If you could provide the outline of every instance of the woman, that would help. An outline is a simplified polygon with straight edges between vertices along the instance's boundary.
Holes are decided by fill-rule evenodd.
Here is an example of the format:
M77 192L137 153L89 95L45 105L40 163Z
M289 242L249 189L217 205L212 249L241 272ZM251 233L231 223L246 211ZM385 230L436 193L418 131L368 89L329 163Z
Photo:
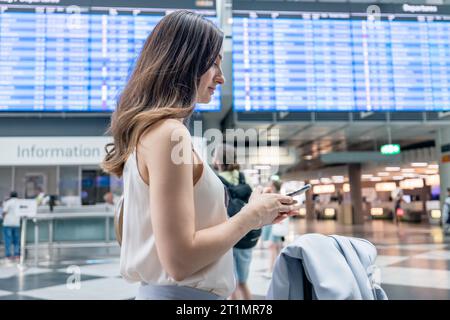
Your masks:
M232 218L227 219L224 188L221 182L208 165L204 164L192 147L191 137L183 122L187 121L197 103L209 103L217 85L225 83L221 69L223 33L214 24L197 14L183 10L170 13L159 22L146 41L130 78L118 101L118 106L112 116L110 130L114 139L113 145L108 145L103 167L107 172L124 177L124 210L120 268L122 276L129 281L142 282L136 299L223 299L229 296L234 289L233 261L231 247L250 230L284 219L296 209L292 198L273 194L262 194L260 189L253 193L248 204Z

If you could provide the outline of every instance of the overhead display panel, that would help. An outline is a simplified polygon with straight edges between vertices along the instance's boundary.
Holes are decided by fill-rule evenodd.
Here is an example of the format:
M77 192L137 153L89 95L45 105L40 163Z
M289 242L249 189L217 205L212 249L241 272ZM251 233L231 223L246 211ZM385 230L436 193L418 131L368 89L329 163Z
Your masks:
M380 5L337 3L233 1L233 103L235 111L437 111L450 110L450 20L450 6Z
M0 0L0 112L112 112L115 108L118 96L123 88L146 38L164 15L176 9L192 9L203 14L216 23L215 1L134 1L80 1L40 0L26 1ZM209 104L200 104L196 106L196 111L220 111L220 87Z

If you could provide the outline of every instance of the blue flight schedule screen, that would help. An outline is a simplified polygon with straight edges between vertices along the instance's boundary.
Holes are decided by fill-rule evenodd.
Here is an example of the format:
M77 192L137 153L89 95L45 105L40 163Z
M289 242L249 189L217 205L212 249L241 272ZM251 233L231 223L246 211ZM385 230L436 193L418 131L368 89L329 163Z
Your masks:
M235 111L437 111L450 110L450 17L428 18L408 15L408 19L390 15L378 20L356 17L349 13L300 13L296 16L288 17L275 14L269 15L247 14L241 13L233 17L233 102Z
M0 111L14 112L18 111L61 112L71 111L84 112L110 112L115 109L118 96L123 88L144 43L147 37L165 13L146 13L136 8L127 12L107 9L78 14L68 13L61 9L37 7L33 10L21 11L3 6L0 11ZM196 111L220 111L220 88L209 104L200 104L196 106ZM208 17L215 22L216 18L212 16Z

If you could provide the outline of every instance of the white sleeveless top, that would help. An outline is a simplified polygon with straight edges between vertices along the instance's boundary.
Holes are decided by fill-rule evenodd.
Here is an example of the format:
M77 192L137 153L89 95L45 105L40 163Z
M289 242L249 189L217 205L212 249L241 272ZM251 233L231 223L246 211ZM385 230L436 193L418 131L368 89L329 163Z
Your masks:
M235 285L232 250L230 250L215 262L186 279L177 282L168 275L163 268L158 256L150 215L149 196L149 187L142 179L138 170L136 158L136 152L133 152L126 161L123 172L124 192L124 203L123 232L120 259L120 272L125 279L131 282L137 281L155 285L175 285L191 287L208 291L223 297L227 297L233 292ZM228 218L224 201L225 201L224 186L211 168L203 161L203 169L201 177L194 186L194 196L196 231L222 223Z

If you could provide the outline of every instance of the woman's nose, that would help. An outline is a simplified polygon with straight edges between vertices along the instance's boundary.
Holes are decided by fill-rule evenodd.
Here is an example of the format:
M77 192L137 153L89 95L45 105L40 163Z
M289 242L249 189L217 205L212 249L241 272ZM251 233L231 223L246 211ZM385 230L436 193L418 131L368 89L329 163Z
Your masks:
M215 79L217 83L222 85L223 84L225 83L225 78L222 72L221 74L216 77L216 79Z

